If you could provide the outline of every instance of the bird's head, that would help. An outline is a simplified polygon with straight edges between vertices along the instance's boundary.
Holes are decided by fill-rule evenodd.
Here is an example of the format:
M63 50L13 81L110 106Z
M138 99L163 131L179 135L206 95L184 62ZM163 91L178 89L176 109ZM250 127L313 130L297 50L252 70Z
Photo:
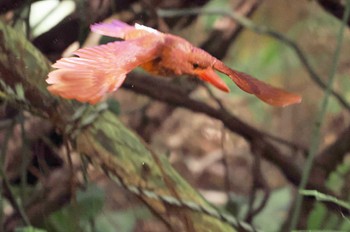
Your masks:
M169 70L176 75L180 75L185 74L197 77L205 81L226 92L229 92L229 89L225 83L215 72L213 68L215 63L218 60L212 56L208 53L201 49L193 46L192 44L180 37L166 34L165 37L164 47L162 51L161 63L160 67Z
M193 47L192 46L188 53L187 65L189 68L190 72L189 74L196 76L205 81L208 82L223 91L228 92L230 91L228 87L222 79L218 75L214 70L214 64L216 63L217 59L210 55L210 54L199 48Z

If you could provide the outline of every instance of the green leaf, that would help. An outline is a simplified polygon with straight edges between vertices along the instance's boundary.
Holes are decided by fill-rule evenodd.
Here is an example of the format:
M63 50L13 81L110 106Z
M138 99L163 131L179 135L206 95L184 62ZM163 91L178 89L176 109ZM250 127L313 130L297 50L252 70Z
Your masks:
M321 203L316 203L314 208L312 212L310 214L307 221L307 228L310 229L314 230L317 229L321 229L322 227L322 223L327 215L327 210L325 206Z
M64 208L50 216L49 220L44 224L49 226L49 231L65 232L68 231L81 231L82 225L88 224L89 220L97 216L102 209L104 204L105 195L104 191L95 185L91 184L92 185L88 185L86 190L77 192L76 201L70 205Z
M18 99L23 100L25 100L25 96L23 87L21 83L19 83L15 85L16 94L18 98Z
M335 192L337 193L341 193L342 190L346 180L345 181L344 177L350 170L350 162L348 161L344 161L344 162L338 165L335 171L332 172L328 178L326 184L327 187L331 189Z
M312 196L316 198L316 200L325 202L329 202L334 203L340 206L350 210L350 203L344 201L332 196L324 194L315 190L300 190L299 193L305 196Z
M118 116L120 113L120 106L119 102L112 98L110 98L107 100L108 108L113 114L114 114Z
M108 212L101 214L97 217L95 222L96 232L112 232L116 231L121 232L130 232L134 231L135 226L138 220L141 219L147 219L152 217L152 215L147 208L143 207L139 207L137 208L129 209L121 211L115 212Z
M85 191L79 191L77 195L77 199L79 210L81 220L82 219L89 219L93 217L99 213L102 210L104 203L105 198L105 194L103 190L97 186L91 183Z
M292 196L290 188L285 187L285 188L278 189L272 192L271 193L267 203L263 210L259 214L254 217L254 224L263 231L279 231L279 230L283 223L286 219L287 215L285 212L289 210L291 199L292 201ZM258 204L263 200L263 196L262 192L258 192L254 206L254 208ZM247 204L242 209L241 215L245 215L247 210ZM273 220L270 219L273 218Z
M23 227L19 228L17 228L16 227L15 232L46 232L46 230L44 230L32 227Z

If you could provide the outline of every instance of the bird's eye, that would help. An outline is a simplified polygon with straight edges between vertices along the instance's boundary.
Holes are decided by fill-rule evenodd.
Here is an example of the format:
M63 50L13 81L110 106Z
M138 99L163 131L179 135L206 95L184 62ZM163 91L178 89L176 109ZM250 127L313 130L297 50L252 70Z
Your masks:
M200 64L194 63L192 64L194 69L196 69L200 66L198 65Z

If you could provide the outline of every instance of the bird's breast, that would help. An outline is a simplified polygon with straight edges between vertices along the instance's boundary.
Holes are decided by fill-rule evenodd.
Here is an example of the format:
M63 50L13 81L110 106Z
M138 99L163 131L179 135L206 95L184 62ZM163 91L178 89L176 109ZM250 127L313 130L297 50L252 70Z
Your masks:
M139 66L141 67L146 71L150 73L155 75L166 76L172 76L177 74L174 69L172 69L163 65L162 62L161 58L157 58L153 60L152 60L141 65Z

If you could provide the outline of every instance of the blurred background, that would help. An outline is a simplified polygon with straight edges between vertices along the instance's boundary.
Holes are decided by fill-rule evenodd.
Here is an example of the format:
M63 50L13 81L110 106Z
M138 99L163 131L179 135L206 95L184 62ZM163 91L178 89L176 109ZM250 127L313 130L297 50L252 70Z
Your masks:
M21 32L53 63L62 56L68 57L78 48L107 42L112 39L90 34L89 24L115 18L132 24L138 23L169 33L178 35L222 60L231 68L248 73L268 83L302 95L302 103L284 108L271 107L239 89L229 78L221 75L232 91L228 94L206 86L191 78L160 78L166 85L183 89L190 98L208 105L219 112L222 106L237 122L231 127L224 121L186 106L148 95L131 85L145 72L138 69L129 75L124 87L109 97L109 102L122 121L142 138L156 153L167 157L178 172L211 203L225 210L265 231L288 231L295 198L311 142L315 136L315 121L319 114L326 88L319 83L327 83L333 62L340 27L339 10L345 8L343 1L232 0L197 0L193 1L177 0L98 0L94 1L72 0L46 0L36 1L14 0L1 0L0 5L1 19ZM114 184L98 170L88 167L89 179L83 188L75 189L63 203L46 203L55 205L49 214L38 216L41 220L34 225L47 231L168 231L162 220L148 210L147 206L131 193ZM320 134L321 138L308 186L319 191L325 190L340 199L348 200L350 187L350 126L350 83L349 79L350 63L350 35L347 23L333 89L339 97L331 96ZM24 142L20 124L12 125L10 121L19 117L17 110L0 101L0 139L3 150L1 160L3 173L14 187L21 185L20 173L28 169L26 184L29 195L25 197L35 202L29 193L38 186L55 182L40 174L44 168L48 173L67 168L67 162L62 148L63 138L54 130L40 119L25 115L25 131L45 130L46 140L54 141L57 148L53 156L43 137L32 135L26 138L27 152L20 149ZM349 209L323 203L311 197L304 201L298 228L313 230L350 231ZM268 28L281 38L277 38L243 27L236 21L219 13L211 14L180 15L172 17L163 17L169 10L195 8L233 12L248 18L258 27ZM14 211L7 189L2 187L1 215L2 230L14 231L22 224L12 216ZM271 150L269 155L256 148L259 142L272 144L279 151ZM31 155L26 164L22 165L21 155L24 151ZM12 134L6 139L10 123ZM76 177L80 182L84 179L81 173ZM159 88L159 96L168 89ZM332 11L334 4L339 7L338 11ZM15 197L22 197L16 191Z

